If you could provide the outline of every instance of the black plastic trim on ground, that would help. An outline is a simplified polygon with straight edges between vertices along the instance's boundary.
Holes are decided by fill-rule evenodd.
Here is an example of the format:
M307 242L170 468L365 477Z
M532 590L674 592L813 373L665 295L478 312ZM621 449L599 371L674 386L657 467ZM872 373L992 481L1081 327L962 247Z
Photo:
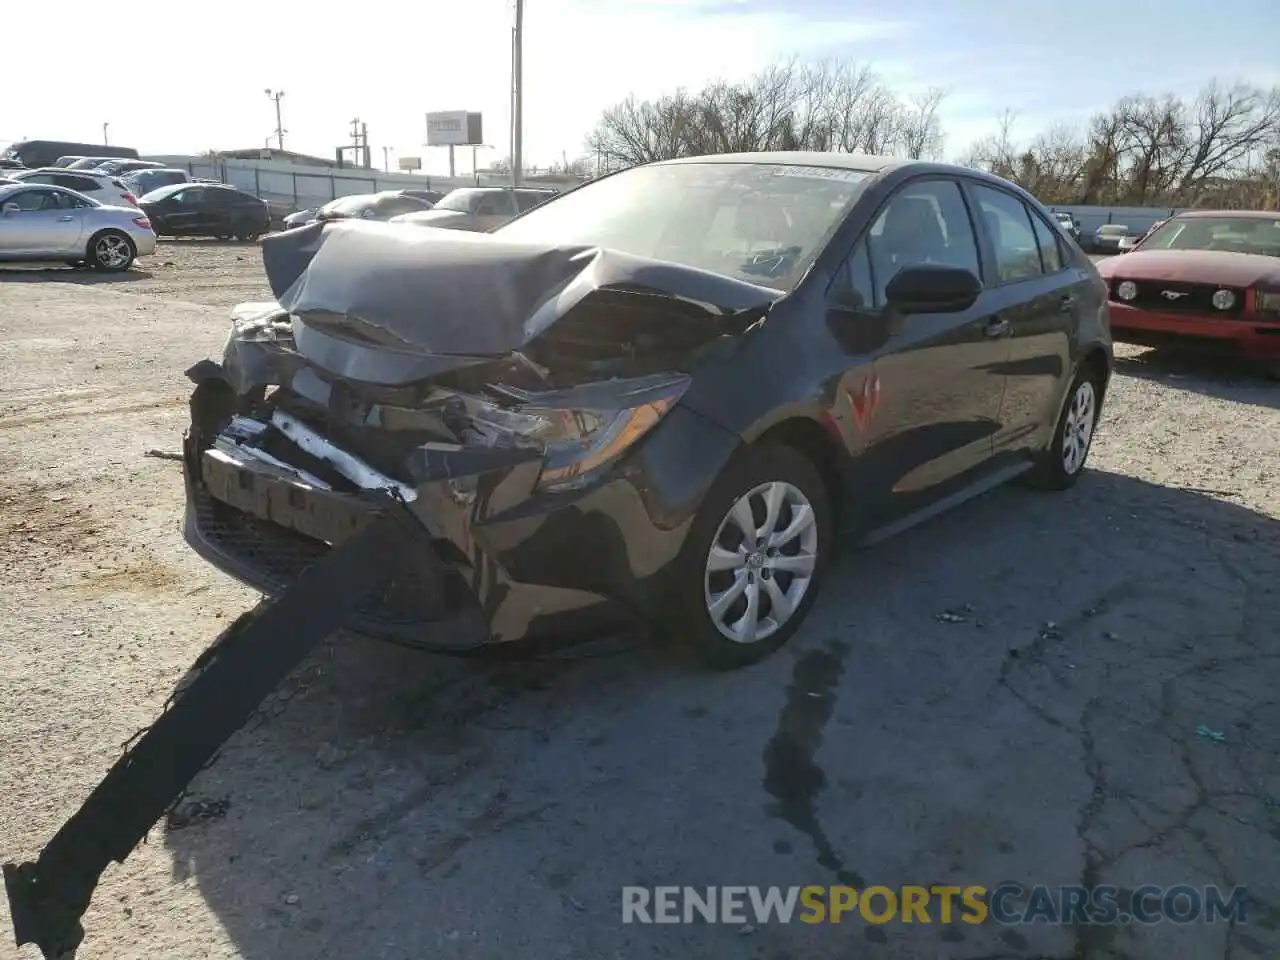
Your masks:
M77 812L58 831L34 862L4 863L3 874L17 944L36 943L47 960L71 958L85 936L81 921L103 871L112 861L123 862L151 828L179 800L190 781L215 757L219 748L246 723L260 703L318 643L345 623L361 602L398 572L388 558L406 556L423 531L404 505L392 504L376 521L309 565L287 591L237 618L200 657L192 669L200 671L177 693L166 711L125 752Z

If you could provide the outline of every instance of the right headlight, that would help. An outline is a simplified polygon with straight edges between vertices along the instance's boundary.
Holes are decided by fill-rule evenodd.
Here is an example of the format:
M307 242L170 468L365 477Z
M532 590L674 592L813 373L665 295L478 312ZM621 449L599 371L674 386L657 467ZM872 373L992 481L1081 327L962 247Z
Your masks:
M688 387L690 381L684 377L637 391L611 391L614 396L601 392L597 399L584 396L582 406L524 407L521 412L546 420L551 426L547 433L543 467L537 488L545 492L559 492L581 488L605 470L659 423L675 405ZM567 403L571 401L571 392L565 398Z
M1136 298L1138 290L1137 285L1132 281L1123 281L1116 286L1116 295L1118 299L1125 301L1131 301Z
M505 434L524 444L535 443L543 449L543 465L536 489L543 492L561 492L582 488L606 470L662 420L682 397L691 380L685 375L666 374L632 379L609 381L556 392L532 393L505 390L521 403L516 410L488 406L470 411L473 423L485 434Z

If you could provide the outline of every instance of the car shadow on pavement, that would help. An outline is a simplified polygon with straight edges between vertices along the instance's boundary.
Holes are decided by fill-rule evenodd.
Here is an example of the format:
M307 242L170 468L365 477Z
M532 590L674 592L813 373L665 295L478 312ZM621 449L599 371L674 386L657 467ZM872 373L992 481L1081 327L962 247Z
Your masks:
M119 273L112 273L62 266L41 266L32 268L12 267L0 268L0 283L11 282L45 283L50 282L90 285L126 283L152 278L152 273L144 269L133 268Z
M225 240L209 237L164 237L158 239L161 244L174 244L194 246L233 247L247 247L260 245L258 241L244 241L234 238Z
M1116 474L1093 472L1062 496L1005 488L883 544L842 557L802 633L783 651L751 669L706 673L646 643L621 644L580 658L497 664L439 658L348 637L330 641L289 679L196 781L164 836L177 882L196 886L244 960L359 958L735 958L1089 955L1105 947L1138 958L1280 954L1280 649L1280 521L1229 502ZM979 884L1115 883L1124 892L1145 883L1249 885L1251 923L1096 927L896 923L623 925L620 904L623 885ZM135 923L166 909L163 890L130 908Z
M1174 388L1186 390L1221 399L1253 405L1280 408L1280 380L1269 379L1258 364L1252 364L1231 356L1207 355L1175 347L1149 348L1140 353L1115 357L1115 370L1121 374L1159 382Z

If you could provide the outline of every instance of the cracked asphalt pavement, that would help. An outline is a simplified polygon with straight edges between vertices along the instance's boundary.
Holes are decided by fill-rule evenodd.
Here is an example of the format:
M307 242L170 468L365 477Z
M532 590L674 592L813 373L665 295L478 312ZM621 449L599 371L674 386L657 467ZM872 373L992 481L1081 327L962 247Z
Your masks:
M526 663L444 660L339 635L303 664L193 784L187 802L123 865L109 869L87 916L82 958L168 957L261 960L464 958L707 960L1277 958L1280 949L1280 388L1235 367L1124 347L1085 479L1065 495L1003 489L871 550L844 555L804 631L779 655L749 670L709 674L640 635L616 636ZM256 597L192 557L180 541L180 466L146 451L175 451L186 419L184 368L219 349L232 303L266 294L255 246L164 242L142 269L114 282L63 271L0 272L0 855L30 858L87 794L136 730L150 722L197 653ZM1097 926L910 924L623 925L622 886L840 884L1113 884L1124 894L1146 884L1248 886L1248 922Z

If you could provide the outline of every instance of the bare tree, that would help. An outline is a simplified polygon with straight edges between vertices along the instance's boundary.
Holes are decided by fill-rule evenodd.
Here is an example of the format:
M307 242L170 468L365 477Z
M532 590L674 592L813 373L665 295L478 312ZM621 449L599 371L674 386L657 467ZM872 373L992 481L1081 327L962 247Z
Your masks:
M1190 102L1173 96L1129 95L1093 117L1083 135L1063 125L1048 129L1021 147L1010 137L1011 115L1005 112L997 132L972 144L964 162L1015 181L1049 203L1273 206L1278 181L1266 173L1268 150L1280 149L1280 88L1266 90L1241 84L1225 87L1214 81Z
M1214 81L1201 93L1194 106L1194 118L1188 126L1187 148L1183 158L1180 186L1185 190L1251 159L1280 137L1280 87L1267 91L1240 84L1226 90Z
M938 112L947 92L939 87L933 87L923 93L913 96L901 110L898 135L902 154L911 159L936 159L941 155L944 139Z
M691 155L770 150L813 150L935 157L944 142L938 112L946 93L937 88L906 102L893 94L870 68L845 61L829 60L805 64L793 59L777 63L741 83L716 82L693 95L682 90L654 101L627 100L605 111L586 143L593 153L631 164Z

